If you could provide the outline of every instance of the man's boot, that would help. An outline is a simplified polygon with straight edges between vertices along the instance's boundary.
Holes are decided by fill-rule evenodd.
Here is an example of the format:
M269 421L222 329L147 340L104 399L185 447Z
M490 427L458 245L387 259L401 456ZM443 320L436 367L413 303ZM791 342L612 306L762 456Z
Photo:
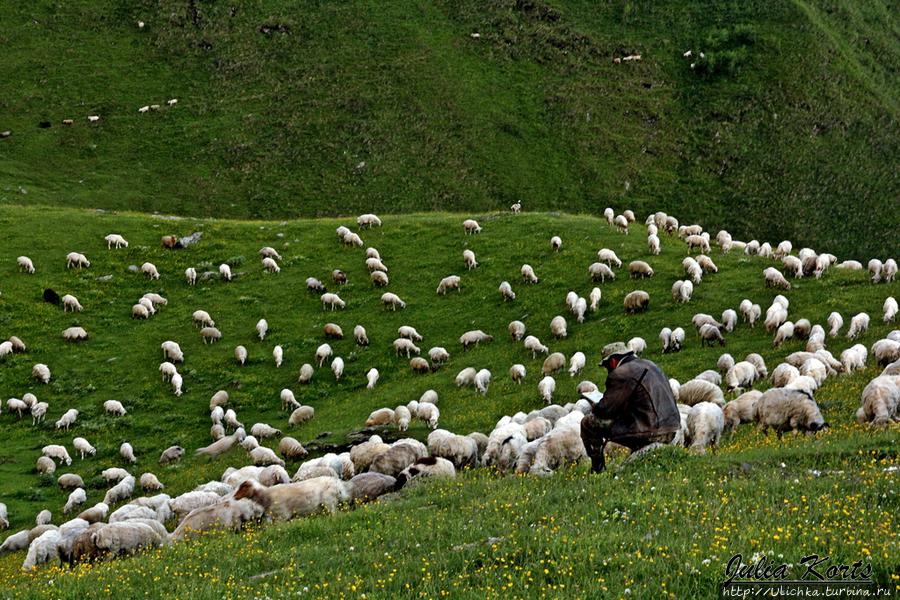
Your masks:
M591 473L602 473L605 469L605 460L604 455L602 450L596 454L591 456Z

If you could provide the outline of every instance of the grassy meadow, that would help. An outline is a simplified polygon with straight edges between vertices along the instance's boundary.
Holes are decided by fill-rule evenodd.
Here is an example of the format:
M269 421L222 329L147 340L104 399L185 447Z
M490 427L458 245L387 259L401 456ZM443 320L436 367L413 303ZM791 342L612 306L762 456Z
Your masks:
M384 227L359 232L366 245L376 247L389 269L389 287L409 304L403 311L384 310L364 268L365 248L341 246L333 230L356 223L348 218L282 221L228 221L54 208L0 207L0 222L7 236L0 262L0 338L17 335L29 346L26 353L7 356L0 364L2 398L32 392L51 405L45 424L36 427L4 409L0 419L0 499L9 506L12 533L30 525L39 509L50 508L59 524L66 495L33 468L42 445L85 437L98 448L97 455L56 470L81 474L87 484L88 506L103 499L102 469L122 465L118 444L130 440L139 459L131 473L155 472L174 496L249 460L239 447L216 460L194 458L193 450L209 443L208 400L215 390L226 389L242 423L266 422L310 445L345 444L374 408L404 404L431 387L440 394L441 427L461 433L490 430L501 416L542 406L537 390L541 363L506 335L507 323L518 318L553 351L587 353L589 363L579 378L559 373L556 402L573 402L576 383L585 378L604 386L598 351L606 343L642 335L650 345L645 355L681 382L714 365L722 350L739 360L752 351L762 354L771 370L786 355L806 345L796 339L775 350L764 328L739 324L724 348L701 348L689 320L697 311L717 315L748 297L765 309L777 292L762 286L767 259L712 251L720 273L707 275L688 305L674 304L668 289L682 275L683 242L663 235L661 256L648 255L644 225L634 224L630 235L618 234L599 218L551 213L500 213L383 215ZM394 500L277 526L261 526L239 534L215 534L132 558L73 569L44 568L22 575L23 552L0 557L1 597L368 597L713 597L732 553L761 554L795 564L806 553L831 554L836 561L871 560L876 581L897 588L899 569L897 427L875 432L856 425L853 417L863 386L880 371L871 361L865 372L830 378L816 396L830 429L815 436L764 437L749 425L724 438L721 447L702 457L672 448L620 470L590 477L584 465L546 478L504 476L480 468L448 481L413 486ZM892 328L880 321L884 297L900 295L900 283L872 285L865 274L832 269L821 279L792 280L790 318L821 323L835 309L848 320L862 310L872 317L871 329L859 340L868 347ZM397 327L413 324L425 338L419 347L446 346L451 362L432 374L415 375L391 347ZM299 366L312 359L328 321L341 325L347 338L329 343L347 365L338 383L328 369L318 369L310 386L296 383ZM657 273L651 280L633 281L619 268L615 281L593 284L586 272L601 247L613 248L623 261L646 259ZM159 376L160 342L175 339L184 351L184 395L177 399ZM337 267L348 273L349 283L338 290L347 309L327 312L305 286L306 276L320 277L332 289L329 272ZM567 314L563 297L571 289L586 297L594 284L604 293L599 309L579 325ZM285 386L317 411L314 420L290 430L278 396ZM454 386L453 377L467 366L491 369L494 379L486 396ZM149 321L132 321L129 308L147 291L159 292L169 300ZM209 311L224 335L218 344L204 345L190 318L196 308ZM687 329L685 350L662 356L656 336L663 326ZM73 314L40 300L44 287L77 296L85 311ZM634 288L650 292L650 309L642 315L625 315L621 299ZM214 276L188 287L183 270L214 271L226 261L237 275L229 284ZM200 243L183 250L162 249L159 236L203 231ZM456 339L470 328L493 334L494 342L464 352ZM273 245L283 256L279 275L263 272L257 250ZM157 465L159 453L173 443L186 447L187 457L170 467ZM436 296L437 281L450 273L462 276L462 291ZM569 320L569 338L552 341L548 322L559 313ZM65 343L60 332L73 324L86 328L91 339L78 344ZM69 407L81 413L69 432L55 430L52 423ZM49 365L54 378L45 386L30 379L31 366L39 361ZM83 251L93 264L84 270L65 269L65 254ZM122 400L129 415L109 418L101 408L106 399ZM107 250L103 235L118 232L131 241L128 249ZM128 269L149 260L163 275L156 282ZM355 324L365 325L372 345L359 349L350 335ZM511 383L506 370L519 361L529 370L523 385ZM471 215L484 227L480 236L464 236L461 220ZM531 263L541 281L532 287L521 282L521 264ZM36 274L19 273L14 259L23 253L34 260ZM480 267L466 272L461 254L466 247L475 251ZM505 279L519 296L505 304L496 289ZM250 362L241 368L232 357L235 345L246 345ZM365 372L375 366L382 376L374 390L365 389ZM263 316L271 325L267 339L259 342L253 326ZM834 355L854 343L841 336L827 341ZM270 354L277 343L285 349L285 364L277 370ZM415 421L409 435L424 440L429 430ZM551 252L550 236L562 236L562 252Z
M195 216L268 219L396 212L499 210L521 200L527 210L598 214L609 204L645 212L661 209L712 228L725 227L738 238L785 239L854 258L884 255L896 248L899 56L897 11L885 0L710 1L690 6L675 0L456 0L334 3L273 1L230 3L169 0L35 2L0 5L0 21L6 24L0 43L0 131L12 132L0 141L0 203L152 211ZM613 63L634 52L642 61ZM142 115L137 108L155 104L162 108Z

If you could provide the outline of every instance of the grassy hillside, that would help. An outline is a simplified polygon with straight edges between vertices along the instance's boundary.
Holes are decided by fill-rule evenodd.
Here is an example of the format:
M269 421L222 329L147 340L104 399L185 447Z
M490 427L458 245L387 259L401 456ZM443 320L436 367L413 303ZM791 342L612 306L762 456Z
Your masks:
M675 1L489 0L318 3L165 1L111 2L9 3L0 8L5 52L0 55L0 128L13 134L0 142L0 203L139 209L197 216L267 218L436 210L484 211L523 201L526 209L598 213L607 205L646 211L662 209L713 228L725 226L738 238L783 239L860 259L896 250L898 99L900 52L896 11L886 1L804 0L739 3L716 1L690 6ZM641 62L614 64L612 58L640 52ZM159 113L138 114L139 106L162 103ZM179 98L171 110L164 101Z
M683 243L664 235L662 256L647 256L643 225L624 237L596 218L548 214L481 214L482 235L463 236L461 215L441 213L385 217L385 227L360 232L366 245L377 247L390 270L390 289L409 302L405 311L385 311L367 278L363 249L340 246L333 230L350 218L269 222L175 219L61 209L0 207L0 223L8 233L0 265L0 339L16 334L28 344L28 353L7 356L0 367L0 394L4 399L31 391L51 406L45 425L34 427L4 409L0 453L0 500L9 505L12 531L28 526L39 509L50 507L58 524L65 498L52 477L37 477L33 464L43 445L86 436L98 449L97 455L56 471L80 473L88 485L88 504L103 499L102 469L122 463L116 448L128 439L140 458L132 473L155 472L174 495L248 460L239 448L214 461L194 459L192 450L209 442L208 399L214 391L226 388L243 423L265 422L287 430L287 413L280 411L279 390L291 386L301 403L315 406L316 418L289 433L305 443L343 443L374 408L405 403L431 387L440 393L441 426L455 431L489 430L500 416L542 406L536 387L541 364L505 335L508 321L520 319L555 351L587 353L588 366L579 378L558 374L557 401L570 402L581 378L604 384L598 349L608 342L642 335L651 345L646 355L681 381L714 366L722 348L700 348L689 322L696 311L717 315L746 297L767 307L776 293L763 287L761 272L768 260L713 252L720 271L706 277L689 305L674 305L668 289L682 274ZM772 552L793 563L809 552L829 553L846 562L869 555L877 581L893 585L900 569L897 524L897 458L897 428L871 433L852 421L861 389L880 370L872 365L861 373L829 379L816 396L832 429L815 436L762 437L752 426L742 427L711 455L697 458L677 449L621 472L591 478L582 468L543 480L473 471L452 482L423 485L392 502L239 535L213 536L138 559L62 572L52 568L21 576L22 553L0 558L5 590L11 597L99 597L111 589L128 597L160 595L159 581L166 581L166 596L285 596L306 589L315 596L539 595L582 596L665 593L674 597L711 597L732 553ZM868 346L891 329L880 321L883 298L900 294L900 284L872 285L863 274L831 269L822 280L798 279L789 293L791 317L822 323L833 309L849 318L861 310L872 315L872 328L860 341ZM570 288L586 296L592 287L586 269L601 247L613 248L623 260L646 259L657 272L652 280L630 281L625 270L604 285L601 308L580 325L571 320L568 339L551 341L548 322L565 311L564 296ZM324 368L307 387L296 383L298 369L324 340L321 327L331 320L348 332L363 323L373 344L361 350L349 338L331 344L348 365L340 383ZM453 354L450 364L433 374L415 376L389 346L402 324L414 325L425 337L422 349L443 345ZM724 348L738 358L760 351L771 369L802 341L773 350L769 333L740 324ZM175 338L185 350L184 395L177 399L158 377L159 343ZM348 308L327 313L303 283L309 275L326 280L333 267L347 271L350 282L339 290ZM487 396L453 386L454 375L466 366L489 368L495 376ZM170 302L148 321L131 321L130 306L146 291L158 291ZM679 354L661 356L655 337L662 326L688 328L687 348ZM181 275L187 266L213 270L227 260L238 275L230 284L213 277L190 288ZM220 343L204 346L189 316L199 307L210 312L224 336ZM79 297L85 311L74 315L40 301L45 286ZM624 295L635 288L651 292L649 312L627 317L621 307ZM159 236L203 231L201 243L184 250L163 250ZM495 335L495 342L463 353L456 338L474 327ZM272 244L284 258L278 275L264 274L256 252ZM160 451L176 442L189 450L183 462L164 468L156 464ZM443 297L434 295L440 277L461 274L463 290ZM70 432L55 432L52 422L71 406L82 412ZM93 263L88 270L65 270L65 254L71 250L83 251ZM92 336L79 345L64 344L59 332L78 323ZM32 364L48 363L54 378L48 386L30 380ZM150 260L163 275L154 283L127 269ZM102 237L113 230L131 240L129 249L107 250ZM508 381L507 368L516 361L527 365L528 379L520 386ZM130 414L116 419L103 415L102 402L120 399ZM518 269L526 262L534 265L541 283L522 285ZM514 303L502 303L496 287L505 278L519 294ZM30 276L16 271L15 256L31 256L38 272ZM364 372L374 365L382 374L376 389L366 391ZM247 345L250 363L239 368L232 356L235 344ZM480 267L467 273L461 255L464 248L475 250ZM253 326L263 316L272 326L265 342L257 340ZM277 370L270 356L275 343L285 348L285 364ZM835 355L852 343L843 337L827 342ZM563 252L550 252L549 237L562 235ZM416 422L409 433L423 440L428 430Z

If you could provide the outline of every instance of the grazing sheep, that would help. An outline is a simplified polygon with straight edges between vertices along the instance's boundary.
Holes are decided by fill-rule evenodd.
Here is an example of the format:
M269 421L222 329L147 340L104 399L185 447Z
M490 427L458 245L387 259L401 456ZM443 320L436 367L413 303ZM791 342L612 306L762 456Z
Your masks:
M732 430L742 423L756 422L757 418L757 413L756 406L759 399L762 395L762 392L757 390L751 390L742 394L735 399L727 403L723 409L725 422L725 429Z
M716 385L708 381L699 379L693 379L680 385L678 395L678 402L689 406L693 406L701 402L710 402L721 406L725 405L724 395L721 389Z
M879 367L883 367L900 359L900 342L889 339L882 339L875 342L871 347L871 351Z
M464 261L468 270L472 269L477 268L478 265L475 254L473 251L467 249L463 251L463 255Z
M434 347L428 350L428 354L429 358L434 365L441 365L447 362L450 358L450 354L445 348L441 347Z
M735 364L734 358L728 353L724 353L717 359L717 368L720 373L724 376Z
M235 358L240 365L244 365L246 363L248 356L247 350L243 345L239 345L235 347L234 354Z
M161 277L155 265L149 262L144 262L140 268L140 272L146 275L149 279L153 280L157 280Z
M894 258L889 258L884 262L881 273L883 280L888 283L893 282L896 276L898 271L898 267L897 263Z
M482 369L477 372L475 379L475 386L477 391L484 395L487 393L491 378L491 372L486 369ZM420 400L420 404L422 403Z
M177 373L172 376L171 381L171 387L173 388L173 392L175 396L181 396L183 392L182 388L183 380L182 376Z
M35 274L35 268L32 261L29 257L25 256L20 256L16 258L19 269L29 274Z
M298 382L302 384L306 384L310 382L313 376L314 372L312 365L308 363L304 363L301 367L298 378Z
M774 304L767 310L767 314L765 324L766 331L770 333L777 330L781 325L787 321L788 314L786 309L779 305Z
M898 411L900 404L900 377L880 375L871 380L864 389L861 396L861 405L856 414L857 421L861 424L869 423L877 427L886 427L900 418Z
M768 267L763 271L764 279L766 287L775 287L787 290L791 290L791 285L779 271L773 267Z
M72 460L64 446L52 444L43 447L41 452L42 456L59 461L60 465L64 461L66 465L71 465Z
M104 411L109 414L117 416L123 416L128 413L121 402L116 400L108 400L103 403Z
M803 318L797 320L794 324L794 337L801 339L809 339L811 334L814 332L821 332L822 339L824 339L824 330L819 325L813 326L808 319Z
M84 520L89 524L101 522L105 520L109 511L109 506L101 502L99 502L92 507L82 511L76 518Z
M73 312L80 312L84 309L76 297L67 293L66 295L62 296L61 301L63 305L64 312L72 311Z
M389 277L385 272L381 271L374 271L370 273L370 278L372 282L375 287L384 287L389 285Z
M366 389L374 389L375 386L380 376L378 370L374 368L370 368L366 374L367 384Z
M722 382L722 376L718 372L714 370L708 369L697 375L694 379L707 381L717 386L721 386Z
M68 514L76 507L86 502L87 497L84 488L77 488L69 494L67 501L64 506L63 511L64 514Z
M551 320L550 325L550 329L551 333L556 339L565 338L567 337L567 324L565 318L561 316L556 316Z
M39 565L58 559L58 547L61 541L61 533L56 528L45 532L29 543L27 555L22 565L22 571L28 571Z
M704 273L718 273L718 268L709 256L702 254L697 256L697 264L700 266Z
M395 294L389 292L381 295L381 303L387 307L388 305L394 312L398 307L402 309L406 308L406 303L398 296Z
M480 330L472 330L465 333L459 338L459 342L463 347L464 349L468 349L472 345L478 346L478 344L482 342L486 343L492 341L493 337Z
M324 293L321 297L321 301L324 309L329 306L332 311L337 307L341 308L341 309L345 308L346 304L337 294L331 293Z
M280 345L276 345L273 349L273 359L277 368L280 368L283 362L283 349Z
M611 267L621 268L622 262L613 250L607 248L603 248L597 252L598 262L605 263Z
M80 268L84 267L85 268L90 267L90 262L85 255L75 252L70 252L66 257L67 264L67 268L71 268L75 267Z
M218 407L226 405L229 401L229 395L227 391L223 390L219 390L211 396L209 404L209 410L212 411Z
M88 334L86 330L81 327L70 327L65 329L62 334L64 339L67 341L80 341L88 339Z
M590 302L590 308L591 312L596 312L599 306L602 294L600 288L594 287L591 292L589 296Z
M538 284L539 280L531 266L527 264L523 264L521 268L521 272L524 283L534 284Z
M161 344L161 348L163 353L163 358L175 362L184 362L184 358L183 353L179 345L173 341L166 341Z
M148 472L144 472L140 478L140 486L145 492L162 490L164 487L155 474Z
M171 446L162 452L159 459L159 464L166 465L180 460L184 453L183 447L177 446Z
M479 234L482 229L476 221L472 219L467 219L463 222L464 230L466 235L473 234Z
M221 331L217 328L213 327L205 327L201 329L200 333L203 340L204 344L213 343L217 342L221 339L222 335Z
M522 382L526 376L526 370L523 364L513 364L509 370L509 374L512 380L518 384Z
M627 218L623 215L617 215L614 219L613 223L617 229L621 233L628 234L628 226L629 224Z
M614 225L614 220L615 214L612 208L608 207L604 210L603 214L609 225Z
M773 370L772 377L772 381L773 387L785 387L801 375L799 369L787 363L781 363Z
M431 369L426 359L419 357L413 357L410 361L410 367L413 372L421 374L429 373Z
M516 320L509 323L508 330L510 336L514 341L518 341L522 340L525 335L526 331L526 326L520 321Z
M538 384L538 391L542 399L549 405L551 404L553 394L556 388L556 383L554 378L548 375L547 374Z
M647 239L648 247L649 252L653 255L660 255L660 241L659 237L655 234L650 234Z
M566 358L562 353L554 352L547 357L544 362L542 368L542 374L547 375L558 372L560 370L564 369L566 365Z
M250 450L250 456L255 466L263 466L278 465L283 467L285 465L284 461L280 458L270 449L265 447L260 446Z
M629 263L629 271L631 278L649 278L653 276L654 272L651 266L646 261L633 261Z
M289 424L291 427L295 427L304 423L310 420L314 417L314 408L311 406L301 406L292 412L289 418Z
M882 272L883 268L883 263L878 259L872 258L868 263L868 270L871 277L872 283L877 283L881 281Z
M276 437L281 435L281 431L272 427L265 423L255 423L251 428L250 434L259 439L264 439Z
M757 371L755 365L746 361L742 361L735 364L727 370L724 380L728 391L732 391L738 389L744 389L752 387L757 377Z
M792 256L784 256L781 260L786 273L786 274L790 274L795 278L801 278L803 275L803 263L798 257Z
M506 281L502 281L499 287L499 291L505 302L515 300L516 296L515 292L512 290L511 285Z
M123 478L114 486L108 490L104 498L103 502L109 506L113 505L132 496L135 485L135 477L128 475Z
M596 261L595 263L591 264L588 270L589 274L591 277L592 281L598 281L605 282L606 279L615 280L615 275L608 265Z
M277 448L277 452L286 459L293 459L302 458L308 455L307 451L298 440L292 437L286 436L280 440Z
M764 433L770 428L774 429L780 438L783 431L800 430L815 432L827 426L812 395L804 391L782 388L773 388L763 393L757 402L757 419L760 431Z
M702 282L703 274L703 269L696 260L691 257L687 257L683 260L682 264L684 271L689 277L694 284L699 284Z
M68 409L60 418L55 424L56 429L63 429L67 430L76 422L79 412L77 409Z
M455 378L455 383L458 387L462 387L470 385L474 385L475 379L477 372L474 368L469 367L460 371Z
M692 406L687 416L687 430L685 436L685 444L694 451L703 454L708 446L717 446L725 425L725 417L722 409L719 405L709 402L700 402Z
M883 321L886 323L892 323L894 320L898 312L898 303L896 299L892 297L885 298L883 305L883 314L884 312Z
M726 309L722 314L722 321L725 331L729 332L733 331L737 323L737 313L732 309Z
M83 460L86 454L92 455L96 455L96 448L91 445L85 438L81 437L77 437L73 439L73 446L75 450L79 453L81 459Z
M392 344L397 356L405 354L408 359L413 355L420 356L420 348L415 345L412 340L400 337L394 340Z
M148 547L154 547L162 545L167 539L164 527L157 522L146 520L132 520L107 524L92 535L91 541L100 551L104 551L114 555L134 553L140 549Z
M325 285L318 279L313 277L308 277L305 281L308 291L320 293L325 293L326 289Z
M701 325L699 330L699 334L701 341L701 346L706 345L711 345L717 341L721 346L726 346L726 341L721 332L721 329L715 325L708 323Z
M644 311L648 308L650 301L650 297L648 293L642 290L637 290L631 292L626 295L623 302L626 313L635 313Z
M502 473L515 467L521 450L527 443L526 433L523 425L516 423L509 423L495 429L491 432L481 461L487 466L496 466Z
M672 331L669 327L665 327L659 332L659 337L661 344L663 353L666 353L670 351L672 335Z
M356 325L354 328L354 338L358 346L369 346L369 340L366 331L364 327L360 325Z
M333 353L331 346L326 343L318 347L315 353L315 358L317 362L317 367L322 367L325 361L332 357Z
M626 344L629 350L633 352L637 355L639 355L645 351L647 346L646 342L643 338L639 337L634 337L629 340Z
M755 353L751 353L745 357L745 361L749 362L755 366L757 371L757 379L764 379L768 377L768 373L766 365L763 358L759 354Z
M586 357L583 352L575 352L570 359L569 373L572 378L579 374L586 364Z
M71 473L67 473L60 476L57 480L57 484L60 488L62 490L72 489L80 487L84 487L84 482L81 476Z
M779 326L773 341L773 347L780 347L784 342L793 338L795 333L795 328L794 323L790 321L787 321Z
M51 373L49 368L46 364L38 363L33 366L31 374L32 378L33 378L45 384L49 383L51 377Z
M859 313L851 319L849 330L846 337L850 339L855 339L864 334L868 329L870 319L866 313Z

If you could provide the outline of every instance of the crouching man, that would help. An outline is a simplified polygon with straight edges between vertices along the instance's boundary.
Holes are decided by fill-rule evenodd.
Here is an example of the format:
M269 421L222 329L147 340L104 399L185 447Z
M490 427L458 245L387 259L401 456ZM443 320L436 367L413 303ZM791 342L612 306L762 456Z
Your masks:
M605 345L602 351L601 365L608 370L605 392L599 400L593 404L592 412L581 421L581 435L586 451L592 462L592 471L598 473L605 469L604 448L609 441L627 447L633 452L653 443L670 444L680 427L680 415L666 376L655 363L638 357L621 342Z

